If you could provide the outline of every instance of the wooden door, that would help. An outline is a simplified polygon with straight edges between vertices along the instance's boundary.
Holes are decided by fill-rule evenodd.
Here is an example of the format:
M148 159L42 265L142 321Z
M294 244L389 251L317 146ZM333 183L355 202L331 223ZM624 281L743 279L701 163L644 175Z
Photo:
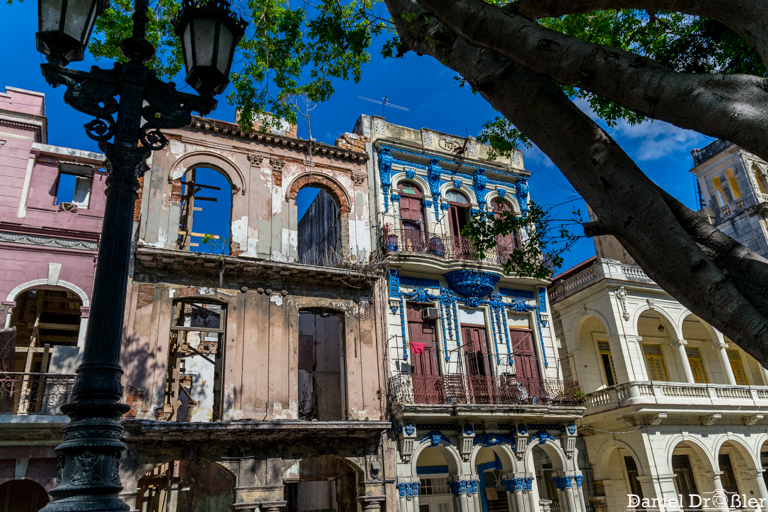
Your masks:
M398 188L400 196L400 210L402 233L402 250L409 252L421 252L425 249L426 243L426 226L423 211L423 195L420 189L415 185L407 183L399 183Z
M492 388L493 384L488 353L486 330L484 326L462 325L462 342L464 346L465 359L467 367L467 373L469 380L475 403L492 403Z
M542 398L542 387L536 354L534 349L533 332L528 329L510 329L510 340L515 363L516 377L519 398L524 401ZM525 391L521 390L520 385Z
M414 353L412 344L410 355L412 359L414 397L417 403L440 403L442 395L440 391L438 379L440 371L437 361L436 324L434 320L422 320L422 310L430 305L407 303L407 312L409 339L411 343L419 343L424 345L422 354Z

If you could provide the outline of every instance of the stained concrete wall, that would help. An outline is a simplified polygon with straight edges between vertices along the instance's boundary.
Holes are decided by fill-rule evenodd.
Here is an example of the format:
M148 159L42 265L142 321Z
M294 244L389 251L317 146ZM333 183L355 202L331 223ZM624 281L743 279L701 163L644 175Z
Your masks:
M370 252L369 223L365 154L318 144L309 152L307 141L290 137L241 131L236 124L197 118L189 129L165 131L171 141L165 149L154 153L151 169L145 177L142 195L140 235L141 242L154 248L175 249L178 235L180 212L180 181L187 171L195 167L207 167L221 172L232 186L231 234L230 255L286 262L298 262L297 238L298 220L295 194L305 186L320 187L334 195L341 211L341 244L345 258L351 262L367 263Z
M227 286L217 289L173 282L169 279L155 283L133 282L130 286L122 365L125 371L126 394L132 395L136 418L155 419L161 414L168 366L169 343L174 301L184 297L219 301L227 310L220 419L226 420L245 419L263 420L298 419L299 401L298 351L299 345L299 310L320 308L341 313L343 322L342 358L343 368L339 389L327 390L343 398L343 420L383 420L385 412L384 342L378 326L381 313L380 299L369 304L368 297L378 297L375 289L347 291L322 284L308 285L305 278L300 287L295 283L283 283L284 289L259 287L240 289Z

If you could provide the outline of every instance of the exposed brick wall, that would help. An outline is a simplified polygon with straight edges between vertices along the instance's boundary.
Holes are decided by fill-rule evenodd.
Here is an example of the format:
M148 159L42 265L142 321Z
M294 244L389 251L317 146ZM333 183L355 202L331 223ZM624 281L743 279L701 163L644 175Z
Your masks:
M152 303L154 299L155 283L140 283L138 286L137 309L143 307Z
M181 297L185 297L195 295L199 294L198 293L198 288L193 286L194 287L184 287L178 288L176 289L176 293Z
M141 204L143 193L144 176L138 178L139 186L138 193L138 197L135 203L134 209L134 213L133 218L134 222L138 222L140 218Z
M128 419L132 419L136 418L139 412L145 413L149 411L144 409L144 391L128 386L127 385L125 393L125 402L131 409L123 415L123 418Z
M366 136L347 132L341 135L335 142L335 146L338 147L359 152L366 152L365 143L370 141Z
M182 190L181 179L172 181L171 202L181 202L181 192Z

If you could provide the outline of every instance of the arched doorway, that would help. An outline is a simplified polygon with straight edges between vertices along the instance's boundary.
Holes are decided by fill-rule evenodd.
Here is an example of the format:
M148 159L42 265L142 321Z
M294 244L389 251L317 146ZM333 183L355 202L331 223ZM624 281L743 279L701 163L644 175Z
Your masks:
M159 465L140 478L137 484L137 493L136 508L142 512L230 512L234 497L234 476L220 465L204 459L194 459L192 460L177 460Z
M174 188L180 185L180 194L181 210L177 248L183 250L224 255L230 254L231 237L230 233L232 198L232 187L228 179L220 172L212 168L201 166L188 170L179 182L174 182Z
M483 510L498 512L508 512L511 508L507 489L504 483L504 475L514 472L510 458L499 447L495 447L484 447L479 450L475 459L476 472L479 478L479 493Z
M340 209L337 199L323 188L308 186L299 190L296 196L296 202L298 213L298 231L297 246L299 262L310 265L327 266L332 266L341 261L341 226Z
M292 465L284 474L285 489L284 494L286 505L285 512L306 512L319 510L341 512L354 512L358 510L357 495L358 484L363 478L362 472L345 458L331 455L304 458Z
M0 512L37 512L49 503L50 499L44 487L32 480L24 479L18 480L11 480L0 485Z
M670 455L671 471L675 476L675 484L678 495L682 495L682 509L698 508L698 496L714 492L714 485L713 480L714 468L712 462L707 454L700 446L692 442L684 441L677 444Z
M448 484L458 473L458 468L454 457L449 453L447 448L440 446L434 446L423 449L418 455L416 463L416 474L420 483L418 495L420 512L457 512L459 508L454 508L454 497Z
M556 471L560 471L562 469L560 464L553 461L548 453L539 446L535 446L532 451L533 463L535 470L535 477L539 500L547 500L551 501L551 511L557 511L561 510L560 501L560 497L555 482Z

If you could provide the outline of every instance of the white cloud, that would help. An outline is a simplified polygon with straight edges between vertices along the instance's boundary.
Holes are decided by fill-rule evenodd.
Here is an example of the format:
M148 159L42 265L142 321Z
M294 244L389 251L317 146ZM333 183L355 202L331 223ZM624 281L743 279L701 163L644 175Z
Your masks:
M667 157L674 153L682 151L686 152L705 141L705 137L694 131L683 129L662 121L646 122L632 126L622 120L617 126L609 130L615 136L620 136L635 142L638 144L632 153L638 161L649 161Z
M524 164L526 169L530 168L532 163L551 168L555 168L556 167L549 157L534 144L530 149L523 146L520 146L524 159Z

